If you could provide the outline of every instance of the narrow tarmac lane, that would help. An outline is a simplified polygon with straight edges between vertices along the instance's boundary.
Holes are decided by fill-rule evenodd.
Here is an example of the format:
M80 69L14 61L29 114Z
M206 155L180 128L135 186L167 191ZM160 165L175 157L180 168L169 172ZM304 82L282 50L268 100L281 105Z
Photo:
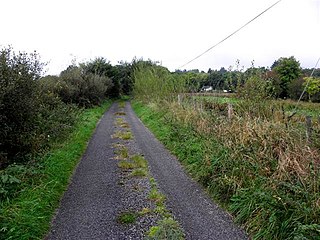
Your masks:
M119 171L112 146L116 142L111 136L115 130L114 122L119 105L115 104L103 116L90 142L86 151L73 175L71 182L61 201L60 206L52 223L52 227L46 239L142 239L141 237L131 236L125 236L122 228L117 221L117 214L123 209L126 196L123 188L119 187ZM219 240L234 239L249 239L244 232L234 225L229 215L212 202L202 188L187 175L175 157L171 155L135 115L129 103L124 108L126 122L130 125L134 140L130 143L136 151L144 155L149 163L151 174L156 180L161 192L167 196L166 206L183 228L187 239L215 239Z
M60 206L53 221L51 230L46 239L72 239L76 240L85 239L119 239L118 236L119 229L115 223L116 219L117 208L120 207L121 201L119 197L121 189L117 185L117 167L116 163L113 159L113 151L109 145L112 141L114 114L117 108L115 103L104 115L100 121L93 136L88 145L87 149L75 171L70 184L61 201Z

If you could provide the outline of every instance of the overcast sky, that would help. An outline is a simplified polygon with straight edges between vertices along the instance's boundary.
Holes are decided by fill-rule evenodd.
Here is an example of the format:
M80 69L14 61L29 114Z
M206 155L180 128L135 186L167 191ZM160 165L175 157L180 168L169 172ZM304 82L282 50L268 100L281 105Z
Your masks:
M1 31L0 40L1 47L11 44L15 51L21 50L28 52L36 50L41 56L43 61L50 61L47 74L58 74L68 66L75 57L78 62L90 60L101 56L106 58L114 64L121 60L130 61L135 57L160 61L165 66L173 71L218 42L250 20L275 2L275 0L132 0L6 0L0 0L1 11L0 18ZM250 67L251 61L255 60L255 66L269 66L280 57L295 56L302 66L312 68L320 56L320 0L282 0L280 3L235 35L202 57L184 67L188 69L197 69L206 71L210 68L215 69L222 67L227 68L232 65L239 59L241 66Z

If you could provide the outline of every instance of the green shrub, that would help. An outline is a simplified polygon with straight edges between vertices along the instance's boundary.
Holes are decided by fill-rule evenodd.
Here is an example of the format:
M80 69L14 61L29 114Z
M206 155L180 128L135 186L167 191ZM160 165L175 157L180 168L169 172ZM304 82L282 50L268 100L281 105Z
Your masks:
M16 54L11 47L1 49L0 54L0 139L0 169L7 165L13 157L20 156L34 151L32 144L36 139L36 123L40 105L39 96L39 91L37 83L41 73L43 64L40 62L38 54L34 53L30 54L24 53L20 53Z
M0 169L4 168L8 165L14 162L23 162L29 159L28 156L38 152L49 144L52 140L64 136L74 123L77 117L79 110L74 106L64 104L54 92L54 87L57 87L56 83L51 80L43 81L39 80L43 65L40 61L38 54L34 53L31 54L23 53L16 54L10 47L0 50L0 149ZM50 87L48 83L55 84Z
M65 103L73 103L78 105L82 107L89 107L100 104L106 97L107 91L113 86L111 81L108 77L90 73L84 73L84 70L80 67L74 66L70 66L67 70L63 71L60 75L59 82L57 83L58 89L54 89Z

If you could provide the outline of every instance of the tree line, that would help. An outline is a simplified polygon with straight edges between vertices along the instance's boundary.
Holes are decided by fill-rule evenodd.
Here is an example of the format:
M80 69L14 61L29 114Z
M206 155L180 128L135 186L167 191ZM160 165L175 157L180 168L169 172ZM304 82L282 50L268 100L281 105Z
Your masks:
M175 74L183 74L188 76L188 81L189 91L197 92L200 91L203 86L212 86L214 90L226 90L229 92L237 92L246 86L247 80L255 78L259 80L260 84L264 85L263 94L267 94L270 98L277 98L284 99L289 98L295 100L299 99L306 85L306 93L301 100L309 101L320 102L320 68L314 70L313 77L310 76L313 69L303 69L298 61L293 56L289 57L281 57L272 64L270 68L262 67L255 67L254 64L249 68L245 70L241 67L238 59L234 67L230 67L226 69L222 67L220 70L215 70L209 69L207 73L201 72L197 69L188 71L175 70Z
M155 76L152 70L157 69L156 73L166 81L160 82L148 76L139 76L145 80L138 83L137 89L141 91L140 95L148 89L144 85L153 86L153 97L162 98L175 92L198 92L204 86L211 86L216 90L226 90L238 93L247 98L266 97L298 99L308 81L307 94L302 98L305 100L320 101L320 68L314 72L314 77L310 78L311 69L302 69L299 62L293 57L281 58L274 62L270 69L262 67L252 67L245 70L241 69L238 60L235 68L215 70L209 69L207 73L198 70L170 72L167 68L160 66L156 62L133 59L131 63L123 62L113 65L106 59L102 57L86 62L71 65L57 76L43 76L44 64L37 53L16 52L10 47L0 49L0 170L14 162L25 162L31 159L32 155L44 149L58 139L64 137L76 122L80 109L95 106L110 98L117 98L122 95L129 95L133 94L135 75L139 74L139 69L151 65L150 76ZM147 83L148 78L152 84Z
M40 57L36 52L30 53L20 52L16 53L12 47L7 47L0 50L0 170L13 163L24 163L29 161L36 153L40 152L49 147L51 143L66 136L75 123L81 109L95 106L100 104L107 99L119 97L121 95L130 95L133 89L132 70L134 64L139 60L135 60L131 63L121 62L114 66L104 58L97 58L91 61L71 65L57 76L43 76L43 70L45 66Z

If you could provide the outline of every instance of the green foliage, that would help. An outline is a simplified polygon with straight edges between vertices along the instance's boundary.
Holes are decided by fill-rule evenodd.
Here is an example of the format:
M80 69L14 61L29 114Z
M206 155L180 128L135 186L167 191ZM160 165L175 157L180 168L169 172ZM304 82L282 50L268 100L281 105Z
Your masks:
M14 190L14 197L0 202L0 239L43 239L49 228L55 209L58 207L61 197L69 183L69 180L81 156L85 150L88 142L97 123L101 116L112 103L108 102L101 106L83 111L79 117L79 121L67 139L63 141L57 141L50 151L37 158L37 164L33 166L27 165L23 167L17 166L12 166L13 169L4 170L6 175L11 175L21 181L19 188Z
M113 83L109 85L112 86L107 90L106 95L112 98L114 98L119 97L120 93L120 84L119 79L115 77L116 73L115 72L116 69L111 65L109 61L102 57L99 57L85 64L80 65L86 75L89 74L98 75L98 76L107 78L111 79L111 83Z
M26 156L30 154L35 154L48 145L51 140L63 136L74 122L78 112L73 106L67 106L55 95L43 87L39 80L43 64L40 62L39 57L36 53L29 54L23 53L15 54L11 48L1 50L0 55L0 126L1 130L0 135L0 169L15 161L27 161Z
M107 93L112 86L112 81L106 76L94 74L85 69L86 65L83 65L83 67L71 66L60 74L59 82L55 84L58 86L54 89L58 92L57 93L65 103L74 103L82 107L89 107L100 104L106 97Z
M180 227L177 221L170 217L171 218L166 218L158 221L157 226L155 226L151 227L148 234L147 239L152 240L165 240L163 239L170 240L181 240L185 239L184 233L182 232Z
M176 95L179 93L184 92L185 88L185 77L178 75L173 75L165 68L152 63L143 61L140 61L135 64L134 69L133 75L135 80L134 91L134 96L138 97L147 101L170 101L176 98Z
M245 226L247 231L256 239L316 239L319 235L320 215L319 201L320 177L318 169L311 170L309 164L317 159L317 152L301 146L294 145L294 139L283 126L274 123L270 124L267 120L275 114L269 114L271 107L246 101L240 103L244 112L238 120L229 121L213 112L207 115L203 112L193 112L185 106L183 110L174 104L161 107L153 104L144 106L134 101L133 106L137 114L142 120L155 134L180 160L192 176L203 184L217 201L234 213L238 222ZM251 118L244 118L249 110ZM263 102L267 105L272 103Z
M313 96L320 92L320 78L311 77L308 77L304 78L305 83L302 85L306 86L306 91L309 95L309 100Z
M132 174L131 172L131 176L138 177L146 177L148 174L147 170L143 168L136 168L138 169L133 169Z
M114 66L114 78L119 82L121 90L120 88L120 94L129 95L132 93L134 84L132 77L132 65L128 63L124 62L121 62L121 64Z
M42 64L40 63L38 55L35 53L30 54L22 53L15 54L10 46L9 48L0 50L0 130L0 168L5 164L6 158L12 158L21 152L25 153L30 151L32 147L32 143L36 129L34 124L37 120L37 116L39 104L38 97L38 91L36 81L41 73Z
M207 82L206 82L203 84L207 86L211 86L214 88L212 89L221 90L227 89L226 83L227 75L227 70L223 68L222 67L219 71L215 70L211 70L210 68L208 72L209 74Z
M303 85L304 81L302 77L299 78L294 80L288 85L288 90L289 98L294 100L298 100L300 97L303 91L304 87ZM307 100L307 98L306 93L302 98L302 100Z
M12 165L5 169L6 170L1 170L0 173L0 201L1 201L12 196L16 191L18 186L21 182L21 180L16 176L22 174L25 172L25 168L21 165Z
M116 131L118 132L114 132L116 133L111 136L114 138L118 138L124 140L128 140L133 139L133 136L131 131Z
M135 222L136 222L138 214L135 212L124 212L122 213L118 216L117 221L122 224L131 224Z
M110 89L109 87L106 93L107 97L116 98L123 94L127 95L131 94L133 87L133 81L131 76L132 74L132 64L124 62L120 62L120 64L113 66L104 58L100 57L93 60L89 62L80 64L81 67L86 75L89 74L97 75L101 77L106 77L110 79L112 83Z
M269 98L269 86L268 82L264 80L257 76L253 76L248 79L245 82L243 86L238 88L238 96L245 99L249 99L257 101L262 100Z
M279 90L278 95L281 98L287 98L289 95L289 85L293 80L297 79L301 76L302 72L302 70L300 66L300 63L292 56L288 58L281 58L276 61L271 68L277 75L277 79L279 80L275 83L279 86Z
M231 200L230 210L236 213L236 220L241 223L246 223L248 232L257 232L254 239L317 239L320 235L320 224L311 223L318 218L320 212L319 208L314 208L313 202L317 196L313 195L311 189L307 190L301 185L288 182L275 182L271 185L266 185L267 179L262 179L261 183L253 188L245 188L238 191Z

